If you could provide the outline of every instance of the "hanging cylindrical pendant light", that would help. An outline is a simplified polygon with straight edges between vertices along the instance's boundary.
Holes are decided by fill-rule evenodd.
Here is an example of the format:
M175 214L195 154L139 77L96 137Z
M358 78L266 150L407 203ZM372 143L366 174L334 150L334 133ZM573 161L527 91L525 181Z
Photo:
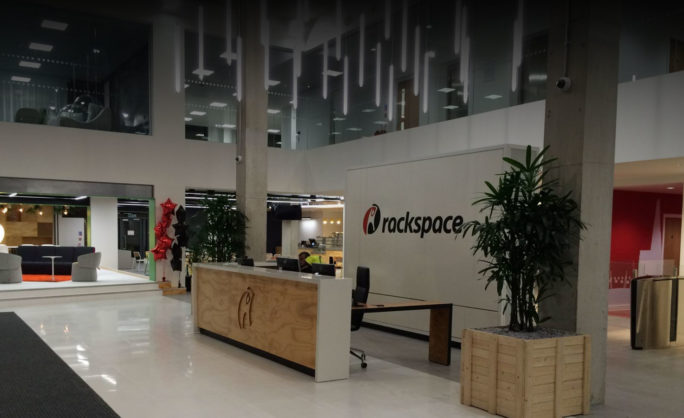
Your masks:
M376 46L376 60L375 69L376 73L375 96L375 103L376 107L380 107L381 95L381 44L379 41Z
M236 72L236 97L238 102L242 101L243 93L243 60L242 39L240 35L236 39L236 52L237 58L236 63L237 67Z
M461 13L462 9L461 0L455 0L454 9L454 21L453 25L454 33L454 51L455 55L459 55L461 48Z
M413 92L415 96L418 96L419 92L420 81L419 77L420 61L420 26L416 25L414 32L414 63L413 86Z
M232 53L233 55L232 48L232 0L226 0L226 60L228 65L231 66L232 64Z
M342 28L342 11L341 0L336 0L336 31L337 29L336 38L336 59L339 61L341 58L341 54L342 48L341 49Z
M364 74L365 52L365 15L361 14L360 18L359 41L359 86L362 87L364 86Z
M198 10L198 71L199 80L203 80L204 74L204 28L203 7L199 5Z
M174 29L174 61L175 89L176 93L180 93L182 89L182 40L183 32L181 24L177 24Z
M401 71L405 73L407 66L407 46L408 16L408 7L407 0L403 0L402 17L402 22L401 45Z
M328 57L329 53L328 48L328 41L326 40L323 44L323 53L322 76L322 80L323 90L322 88L323 99L327 99L328 93Z
M384 39L387 40L390 38L391 32L391 0L385 0L385 7L384 30Z
M388 120L392 122L394 114L394 109L396 105L394 102L394 67L391 63L388 70L388 105L387 103L388 109Z
M469 83L469 54L470 40L468 36L467 17L468 19L467 8L465 5L462 10L461 19L461 44L460 67L460 79L462 84L463 92L462 98L464 103L467 103L468 99Z
M428 87L429 77L429 59L434 58L435 54L433 51L426 51L424 55L423 78L423 90L422 94L423 108L423 113L428 113L428 103L429 91Z
M522 59L522 48L523 26L523 0L518 0L518 5L517 16L514 22L513 29L513 40L512 63L511 91L516 92L518 85L518 74Z
M348 110L348 90L349 80L348 73L349 75L348 57L346 54L344 57L344 61L343 72L344 70L343 79L343 114L347 116Z

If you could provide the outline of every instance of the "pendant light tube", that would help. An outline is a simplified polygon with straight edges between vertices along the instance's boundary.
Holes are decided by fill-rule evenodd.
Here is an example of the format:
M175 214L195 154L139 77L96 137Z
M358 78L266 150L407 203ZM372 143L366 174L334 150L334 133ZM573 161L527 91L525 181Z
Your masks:
M415 96L419 96L420 84L419 74L420 68L420 26L416 25L414 32L414 61L413 88L413 92Z
M467 8L465 5L462 10L461 19L461 45L460 68L460 78L463 88L463 93L462 97L465 104L468 100L469 80L469 56L470 40L467 34L468 27L467 26Z
M262 23L264 26L263 33L264 31L264 42L263 46L264 52L264 87L268 92L269 87L270 73L269 75L270 69L270 57L269 34L270 36L269 29L269 21L265 19Z
M236 76L236 97L238 102L242 101L243 93L243 62L242 39L240 35L236 39L236 52L237 58L236 63L237 67Z
M518 0L518 5L517 16L514 22L513 29L513 40L512 63L512 69L511 88L512 92L516 92L518 85L518 75L522 57L522 47L523 25L523 0Z
M375 94L375 103L376 107L380 107L381 95L381 45L382 45L379 41L376 46L376 60L375 69L376 73L375 88L376 89Z
M181 78L182 64L181 62L182 58L182 52L181 48L182 42L182 30L181 25L177 24L174 31L174 62L175 84L175 89L176 93L180 93L182 89L182 76Z
M424 53L423 76L423 90L422 94L423 108L423 113L428 113L428 101L429 91L428 87L429 79L429 59L434 57L435 53L432 51L428 51Z
M198 75L200 80L203 80L204 74L204 25L203 10L203 6L199 6L198 9L198 68L199 70Z
M297 75L296 70L297 69L293 68L293 72L292 93L292 103L293 109L297 110L298 100L298 79ZM293 60L293 66L294 68L294 64L295 60Z
M323 44L323 58L322 71L323 99L327 99L328 93L328 57L329 53L328 48L328 41L326 40Z
M462 9L461 0L455 0L454 9L454 22L453 26L454 30L454 54L458 56L461 50L461 11Z
M402 22L401 45L401 71L405 73L407 66L407 46L408 16L408 7L407 0L403 0L402 17Z
M343 72L344 70L343 79L343 114L347 116L348 110L348 89L349 79L348 75L349 71L348 62L348 56L344 55L344 65Z
M231 66L232 64L232 52L233 54L232 47L232 0L226 0L226 60L228 65Z
M360 18L359 41L359 86L362 87L364 86L365 47L365 15L361 14Z
M393 120L394 109L396 105L394 102L394 85L393 87L394 81L394 68L393 64L390 64L388 73L388 120L391 121Z
M390 38L391 30L391 0L385 0L385 6L384 29L384 39L387 40Z
M341 53L342 47L341 49L342 31L342 11L341 0L336 0L336 26L337 30L336 39L336 59L339 61L341 58Z

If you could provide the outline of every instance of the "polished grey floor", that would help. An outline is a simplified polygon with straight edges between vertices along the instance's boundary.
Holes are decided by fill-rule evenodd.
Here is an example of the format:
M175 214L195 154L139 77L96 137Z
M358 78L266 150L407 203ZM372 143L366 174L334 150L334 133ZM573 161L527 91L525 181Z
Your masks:
M427 343L370 329L363 329L352 334L352 345L366 349L368 357L368 369L362 369L356 359L350 358L351 375L349 380L317 384L310 377L218 341L192 332L190 309L187 297L172 298L148 293L139 295L85 297L6 303L0 304L0 311L15 311L92 387L123 417L184 417L193 416L280 417L473 417L489 416L482 411L460 405L458 377L459 350L452 350L452 366L446 367L427 362ZM630 351L627 319L610 317L609 326L609 358L607 404L592 409L592 417L684 417L684 347L662 350Z

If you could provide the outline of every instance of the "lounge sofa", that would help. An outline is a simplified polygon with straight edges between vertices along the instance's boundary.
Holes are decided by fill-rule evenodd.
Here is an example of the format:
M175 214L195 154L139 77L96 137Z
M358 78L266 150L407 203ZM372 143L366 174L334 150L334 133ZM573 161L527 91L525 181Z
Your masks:
M22 270L24 274L51 274L51 259L42 257L47 256L62 256L54 260L54 273L57 275L71 275L72 263L76 262L80 255L92 253L95 251L95 247L45 246L20 246L15 251L16 254L22 257Z

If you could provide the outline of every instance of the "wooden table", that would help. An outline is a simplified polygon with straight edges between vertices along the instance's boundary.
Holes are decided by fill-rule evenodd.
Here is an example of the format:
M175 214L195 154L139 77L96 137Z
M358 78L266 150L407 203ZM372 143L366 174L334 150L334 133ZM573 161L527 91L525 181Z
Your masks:
M429 361L444 365L450 365L451 357L451 348L452 312L453 306L451 303L420 301L414 302L406 302L386 304L369 304L351 307L353 311L361 311L367 313L414 310L421 310L430 309L429 349Z

